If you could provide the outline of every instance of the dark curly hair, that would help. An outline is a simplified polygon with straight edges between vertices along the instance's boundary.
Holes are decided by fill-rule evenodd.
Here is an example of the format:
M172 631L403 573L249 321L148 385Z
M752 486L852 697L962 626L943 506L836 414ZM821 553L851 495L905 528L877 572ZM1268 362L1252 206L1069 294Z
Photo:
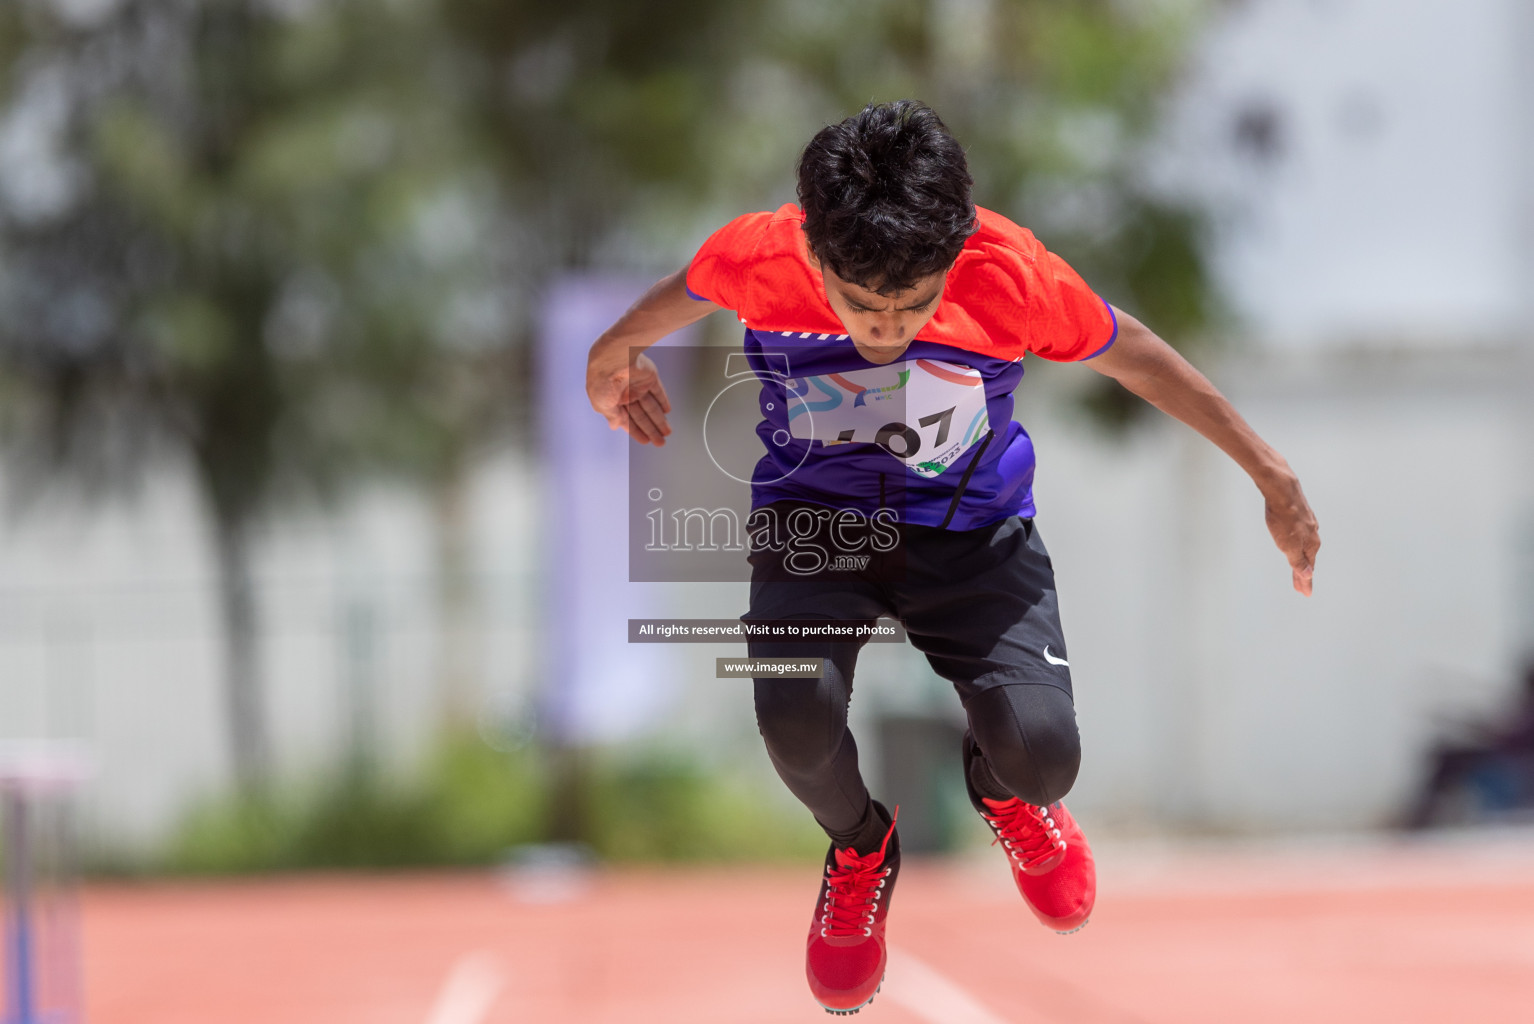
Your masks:
M935 112L916 100L869 104L860 113L820 130L804 150L798 165L798 192L808 243L815 256L845 280L883 295L912 287L919 279L948 269L975 228L975 209L969 193L973 184L963 150Z

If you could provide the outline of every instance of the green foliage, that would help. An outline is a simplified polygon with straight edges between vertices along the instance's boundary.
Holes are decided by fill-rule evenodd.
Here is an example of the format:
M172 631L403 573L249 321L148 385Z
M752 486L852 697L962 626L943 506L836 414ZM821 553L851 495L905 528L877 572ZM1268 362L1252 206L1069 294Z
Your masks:
M173 873L218 874L310 869L366 869L485 865L498 862L516 845L546 840L546 786L534 750L495 751L473 735L456 735L441 741L417 778L388 780L356 768L330 773L319 789L297 789L256 799L233 797L209 801L187 817L160 863L160 870ZM773 859L823 854L825 837L808 816L778 807L750 782L718 775L676 752L606 753L595 760L591 788L591 834L583 839L605 860L628 862Z
M396 868L435 865L464 865L494 863L511 845L536 839L543 815L540 776L531 754L497 752L470 735L442 740L417 778L386 778L355 765L323 773L319 788L296 787L255 798L237 795L213 800L191 812L171 843L163 865L170 872L229 873L314 868Z
M0 368L44 398L35 417L10 423L9 442L58 455L51 468L90 475L97 466L87 455L124 421L193 457L212 508L226 522L252 520L294 494L329 495L362 469L429 473L505 395L504 375L474 356L509 339L512 320L484 297L504 287L496 268L498 203L483 140L470 131L464 83L442 70L453 58L430 5L334 0L291 15L256 0L184 5L125 0L88 24L71 24L52 4L28 0L21 5L35 38L0 69L12 97L41 95L61 110L62 128L38 149L55 151L60 170L75 169L73 193L56 208L0 207ZM138 467L153 452L118 447ZM469 331L461 311L471 306L482 313Z
M614 861L707 860L769 860L823 856L827 838L808 814L781 808L762 793L761 785L717 773L673 750L606 758L598 765L592 787L589 841L601 856Z

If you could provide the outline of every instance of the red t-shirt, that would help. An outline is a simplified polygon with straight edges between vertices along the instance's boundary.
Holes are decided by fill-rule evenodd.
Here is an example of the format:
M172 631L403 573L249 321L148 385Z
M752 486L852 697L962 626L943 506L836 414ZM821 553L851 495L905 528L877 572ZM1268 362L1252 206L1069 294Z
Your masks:
M988 210L977 209L978 225L949 272L939 307L897 362L879 365L862 358L827 300L821 273L809 263L799 209L790 203L776 211L741 215L709 237L689 266L685 280L689 293L735 311L746 328L744 347L761 388L758 431L766 450L753 475L753 508L788 499L871 512L894 507L903 521L958 530L981 527L1013 515L1034 515L1031 487L1035 464L1031 439L1013 417L1013 392L1022 378L1026 352L1057 361L1086 360L1106 350L1117 336L1113 312L1064 261L1044 248L1029 231Z
M979 229L968 239L947 278L944 295L935 315L920 333L920 339L1011 361L1029 351L1054 361L1072 361L1090 358L1108 347L1115 334L1115 321L1108 307L1061 258L1047 250L1030 231L991 211L977 207ZM814 331L840 335L845 330L827 301L820 273L809 263L802 233L802 214L795 204L785 204L776 211L742 215L718 230L701 247L688 269L685 282L690 293L735 311L748 327L772 330Z

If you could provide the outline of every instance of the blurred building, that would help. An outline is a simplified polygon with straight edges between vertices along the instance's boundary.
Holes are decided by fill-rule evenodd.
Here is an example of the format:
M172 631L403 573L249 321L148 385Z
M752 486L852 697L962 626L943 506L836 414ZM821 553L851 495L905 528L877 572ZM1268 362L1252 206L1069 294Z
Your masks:
M1534 293L1534 73L1521 55L1534 43L1534 9L1518 0L1250 0L1218 7L1177 105L1156 180L1210 199L1216 210L1215 263L1234 312L1230 343L1202 361L1211 376L1298 471L1323 527L1314 598L1300 599L1263 527L1261 498L1237 467L1182 426L1155 417L1120 439L1089 425L1066 398L1080 367L1031 367L1017 405L1039 448L1039 523L1057 566L1086 755L1073 806L1087 819L1129 827L1330 828L1382 824L1406 804L1432 737L1456 718L1494 713L1534 645L1534 344L1527 325ZM103 512L45 510L0 528L0 734L84 736L96 747L102 771L91 795L100 833L143 843L163 833L193 798L226 785L218 623L207 541L191 487L170 471L131 502ZM466 635L437 619L432 508L420 497L380 489L339 517L293 516L267 530L259 570L270 715L278 759L289 774L327 767L348 743L370 742L386 760L408 764L436 727L444 637ZM539 686L549 567L542 560L545 473L530 455L505 452L482 465L470 494L477 608L467 663L490 732L524 719ZM681 674L628 732L665 732L704 751L758 745L747 688L713 678L712 658L735 650L700 646L677 654ZM880 771L875 719L894 714L958 715L957 702L912 650L867 647L852 711L871 775ZM743 585L681 586L655 615L733 616L746 605Z

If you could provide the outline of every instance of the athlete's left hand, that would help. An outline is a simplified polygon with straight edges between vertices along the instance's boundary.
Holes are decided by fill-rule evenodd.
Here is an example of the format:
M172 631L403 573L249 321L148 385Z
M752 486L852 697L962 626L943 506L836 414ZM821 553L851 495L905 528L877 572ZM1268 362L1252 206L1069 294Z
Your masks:
M1287 471L1261 487L1266 506L1265 515L1267 526L1276 544L1286 557L1292 568L1294 589L1303 595L1311 595L1315 558L1321 543L1317 520L1302 491L1297 476Z

